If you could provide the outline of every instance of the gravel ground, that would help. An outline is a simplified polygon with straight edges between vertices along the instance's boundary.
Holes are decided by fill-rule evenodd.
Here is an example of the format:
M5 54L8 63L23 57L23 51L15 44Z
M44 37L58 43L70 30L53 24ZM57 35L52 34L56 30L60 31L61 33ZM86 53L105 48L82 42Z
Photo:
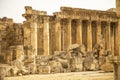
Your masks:
M78 72L64 73L49 74L39 74L27 75L23 76L9 77L5 77L5 80L114 80L113 75L113 73L107 73L96 71L92 71L90 72Z

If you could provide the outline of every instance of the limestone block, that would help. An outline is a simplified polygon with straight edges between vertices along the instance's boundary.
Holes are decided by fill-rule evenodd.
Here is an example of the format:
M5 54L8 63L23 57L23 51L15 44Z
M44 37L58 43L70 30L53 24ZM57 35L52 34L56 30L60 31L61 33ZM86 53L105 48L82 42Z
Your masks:
M26 65L26 68L30 74L35 74L37 69L36 68L36 64L34 63L30 63Z
M55 61L51 61L49 64L51 68L51 72L54 73L60 73L61 72L63 68L62 69L62 64L59 62Z
M0 67L0 80L4 80L4 78L6 74L4 67Z
M51 72L51 67L49 66L38 66L37 71L37 73L42 74L50 74Z
M107 62L101 66L101 70L105 71L106 72L114 71L113 70L113 64L112 64L108 62Z

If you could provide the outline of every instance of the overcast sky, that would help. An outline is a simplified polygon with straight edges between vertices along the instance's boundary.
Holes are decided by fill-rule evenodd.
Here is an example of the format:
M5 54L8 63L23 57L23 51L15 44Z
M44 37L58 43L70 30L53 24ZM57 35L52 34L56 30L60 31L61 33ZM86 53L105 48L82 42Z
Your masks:
M63 6L71 7L82 8L89 9L102 10L106 10L111 8L115 8L115 0L0 0L0 18L5 17L5 16L9 18L13 18L14 22L23 22L24 18L23 19L22 14L25 12L24 7L25 6L32 6L33 9L48 11L46 12L50 15L52 15L53 11L54 12L60 11L60 7Z

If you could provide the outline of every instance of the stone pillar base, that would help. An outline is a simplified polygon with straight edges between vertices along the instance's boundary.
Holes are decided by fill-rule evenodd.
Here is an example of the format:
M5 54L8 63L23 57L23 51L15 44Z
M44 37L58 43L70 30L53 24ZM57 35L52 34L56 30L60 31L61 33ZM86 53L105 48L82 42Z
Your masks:
M120 56L115 56L111 58L110 57L110 62L112 62L114 67L114 80L120 80Z

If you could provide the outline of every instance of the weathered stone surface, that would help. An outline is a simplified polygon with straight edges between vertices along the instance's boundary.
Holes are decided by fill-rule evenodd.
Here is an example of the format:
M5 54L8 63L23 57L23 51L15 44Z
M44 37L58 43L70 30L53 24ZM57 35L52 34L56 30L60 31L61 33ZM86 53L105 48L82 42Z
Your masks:
M119 20L120 14L120 1L116 0L116 12L110 11L89 10L85 9L68 7L62 7L60 8L60 12L56 12L52 15L47 15L47 11L40 11L33 9L29 6L25 6L25 14L23 14L23 18L24 16L26 20L23 24L14 23L13 20L5 17L1 19L0 20L0 53L4 58L3 57L4 63L10 64L16 67L12 69L14 74L20 73L24 74L27 73L26 68L28 69L28 73L51 73L51 72L55 73L64 72L68 70L69 69L71 69L71 71L94 70L98 70L100 68L105 71L111 71L113 68L110 63L106 62L100 61L104 54L105 59L107 57L105 53L106 50L110 50L112 53L112 55L119 56L120 54L120 38L119 40L120 32L120 18ZM117 61L117 63L113 61L114 65L115 68L120 66L119 65ZM118 75L115 79L119 79ZM45 55L42 58L41 55ZM37 56L40 56L38 60ZM93 47L97 45L97 47ZM59 52L54 52L57 51Z

